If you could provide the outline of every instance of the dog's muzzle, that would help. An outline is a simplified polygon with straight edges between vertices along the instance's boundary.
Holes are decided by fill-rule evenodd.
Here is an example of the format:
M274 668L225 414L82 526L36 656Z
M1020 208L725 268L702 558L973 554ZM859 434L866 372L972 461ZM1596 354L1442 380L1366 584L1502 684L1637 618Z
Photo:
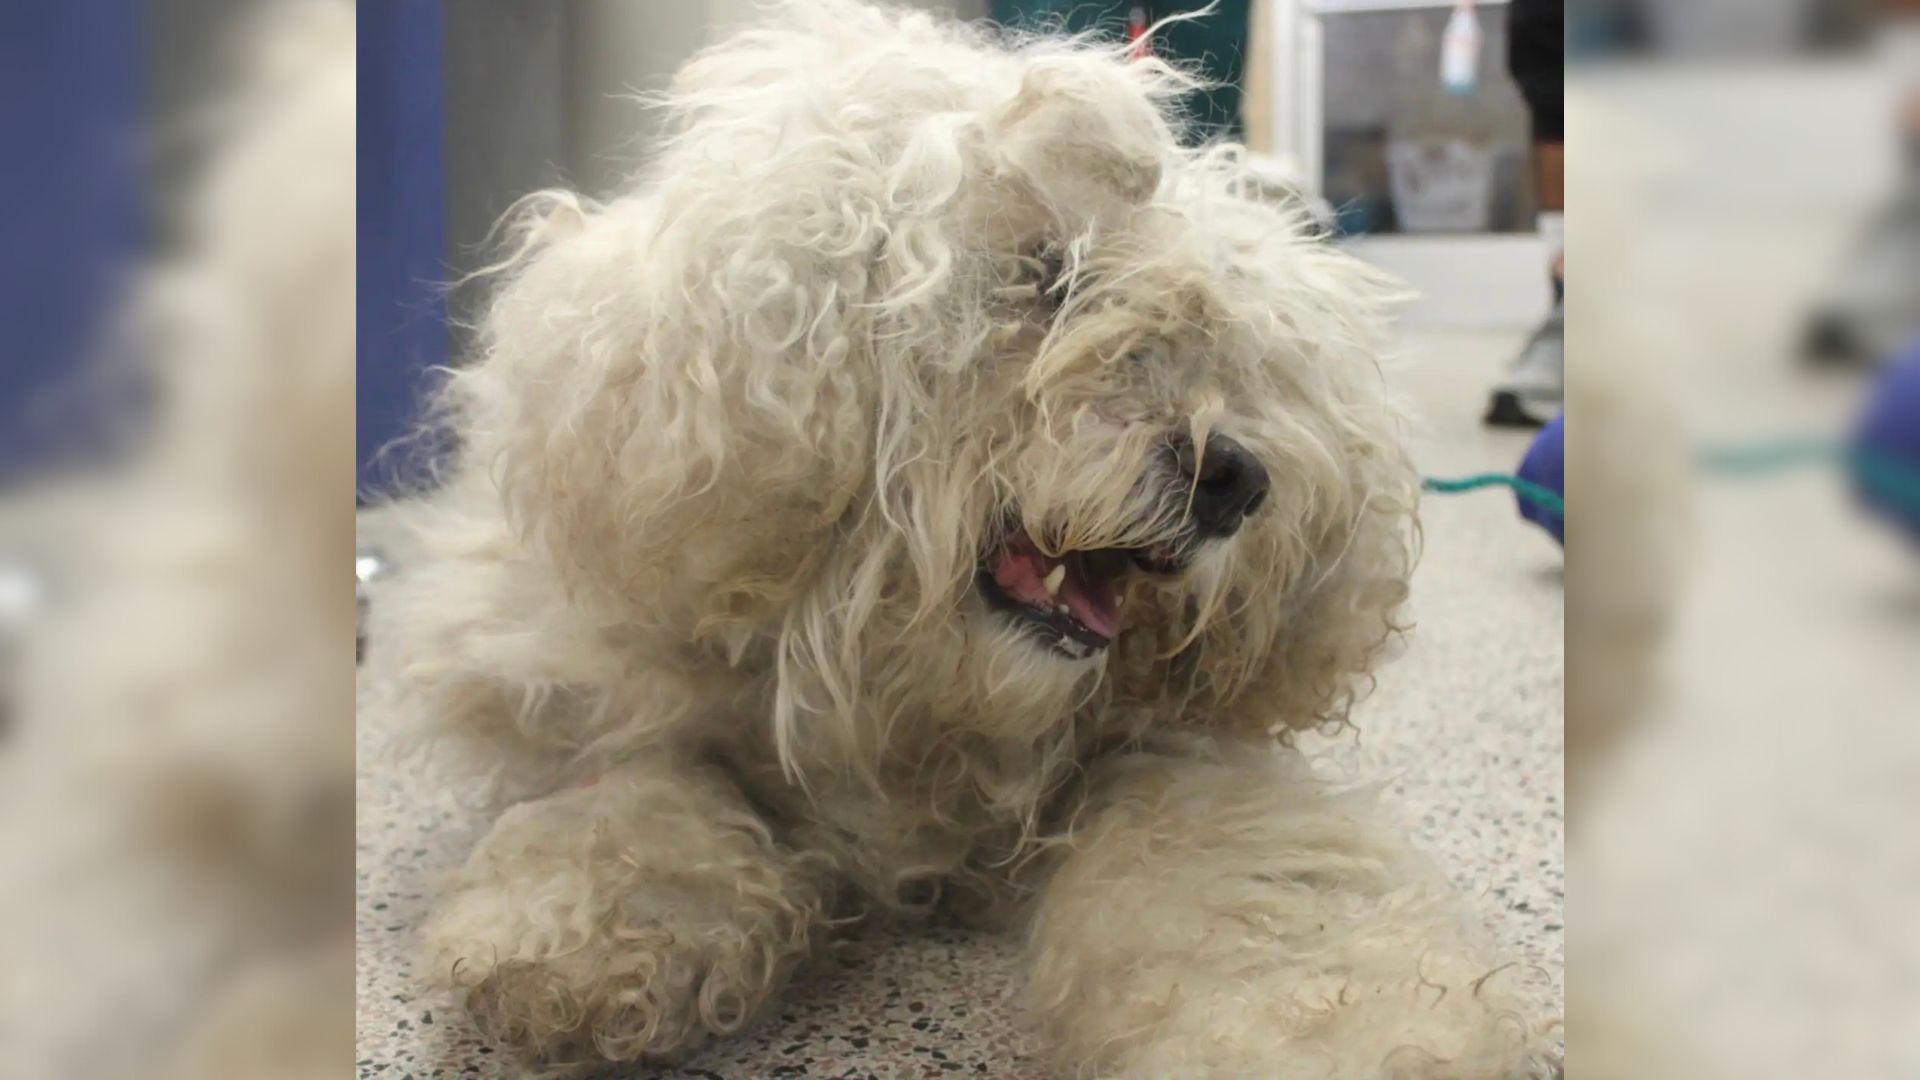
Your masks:
M1055 651L1077 660L1091 657L1110 645L1123 628L1122 578L1131 571L1173 576L1185 570L1203 544L1231 536L1264 504L1271 484L1266 468L1242 444L1219 434L1208 438L1203 452L1196 453L1192 440L1183 435L1170 438L1164 451L1170 476L1187 511L1179 539L1147 547L1115 547L1066 551L1055 557L1042 551L1016 513L1009 514L1002 540L984 552L977 574L977 587L989 606L1012 618Z
M1191 438L1178 435L1168 446L1177 471L1191 489L1191 518L1196 531L1204 539L1224 538L1238 531L1247 516L1261 508L1270 489L1270 478L1264 466L1242 444L1218 433L1207 438L1204 451L1197 454Z

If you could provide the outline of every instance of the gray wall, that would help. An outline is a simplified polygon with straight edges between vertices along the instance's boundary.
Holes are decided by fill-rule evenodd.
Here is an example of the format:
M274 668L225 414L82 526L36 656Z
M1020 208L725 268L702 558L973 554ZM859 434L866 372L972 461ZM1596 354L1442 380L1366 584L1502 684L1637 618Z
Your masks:
M635 94L663 89L679 66L695 51L752 16L756 0L452 0L446 4L446 133L448 260L452 277L483 264L483 241L502 213L521 195L559 183L599 198L617 190L647 156L656 128L656 118L633 99ZM966 19L986 17L989 0L909 0L909 6L952 13ZM469 316L474 297L455 295L455 319ZM463 332L456 329L456 346L463 344Z
M257 5L251 0L148 0L142 27L146 64L142 79L146 96L143 128L154 136L141 148L155 247L165 247L177 239L178 211L204 165L205 140L196 135L198 112L222 100L218 95L229 85L238 66L236 36L244 30Z
M457 0L444 5L445 63L445 139L446 205L450 262L460 272L481 264L478 246L501 215L520 195L567 181L571 140L568 101L563 91L568 68L568 4L526 3L521 0Z
M632 99L635 93L664 89L673 73L693 52L753 18L756 0L681 0L667 3L642 0L570 0L570 114L574 120L569 160L572 180L581 190L598 195L615 189L645 157L655 127L653 118ZM909 0L901 5L950 13L964 19L985 17L990 0Z

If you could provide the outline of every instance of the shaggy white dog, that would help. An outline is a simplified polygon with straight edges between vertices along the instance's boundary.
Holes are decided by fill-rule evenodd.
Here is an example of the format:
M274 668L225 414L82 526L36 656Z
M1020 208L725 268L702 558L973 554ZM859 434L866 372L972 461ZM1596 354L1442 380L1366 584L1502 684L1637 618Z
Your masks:
M1031 938L1030 1005L1063 1072L1099 1077L1519 1077L1548 1069L1542 1033L1509 1001L1442 880L1356 797L1320 791L1286 744L1292 731L1342 723L1407 594L1417 484L1380 371L1382 282L1280 209L1253 201L1236 151L1182 149L1168 104L1191 84L1177 70L1087 41L1027 40L837 1L798 3L692 60L667 96L673 134L632 190L603 207L553 193L529 201L484 326L484 354L449 383L459 463L418 517L427 557L385 597L371 646L396 658L402 703L494 776L509 807L485 837L427 928L433 974L458 989L486 1033L549 1062L666 1059L751 1023L834 925L866 913L935 908L1021 919Z

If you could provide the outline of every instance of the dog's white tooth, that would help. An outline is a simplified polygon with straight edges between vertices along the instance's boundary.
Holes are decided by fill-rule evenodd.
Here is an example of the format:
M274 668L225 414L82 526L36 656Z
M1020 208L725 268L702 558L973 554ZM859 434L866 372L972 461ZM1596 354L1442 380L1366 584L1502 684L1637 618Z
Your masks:
M1043 580L1043 586L1050 597L1057 596L1065 577L1065 567L1063 563L1054 567Z
M1123 609L1126 601L1126 594L1116 594L1114 604L1116 610Z

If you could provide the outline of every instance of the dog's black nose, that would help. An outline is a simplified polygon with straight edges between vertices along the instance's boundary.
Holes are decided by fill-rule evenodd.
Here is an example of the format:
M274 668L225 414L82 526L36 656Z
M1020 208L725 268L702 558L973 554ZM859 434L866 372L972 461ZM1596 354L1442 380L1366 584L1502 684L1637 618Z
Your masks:
M1207 439L1204 452L1196 456L1193 441L1185 435L1176 436L1172 442L1172 452L1181 476L1192 486L1191 511L1196 528L1203 537L1218 538L1231 535L1239 529L1246 515L1257 511L1266 498L1270 485L1268 473L1258 460L1243 445L1223 435L1214 434Z

